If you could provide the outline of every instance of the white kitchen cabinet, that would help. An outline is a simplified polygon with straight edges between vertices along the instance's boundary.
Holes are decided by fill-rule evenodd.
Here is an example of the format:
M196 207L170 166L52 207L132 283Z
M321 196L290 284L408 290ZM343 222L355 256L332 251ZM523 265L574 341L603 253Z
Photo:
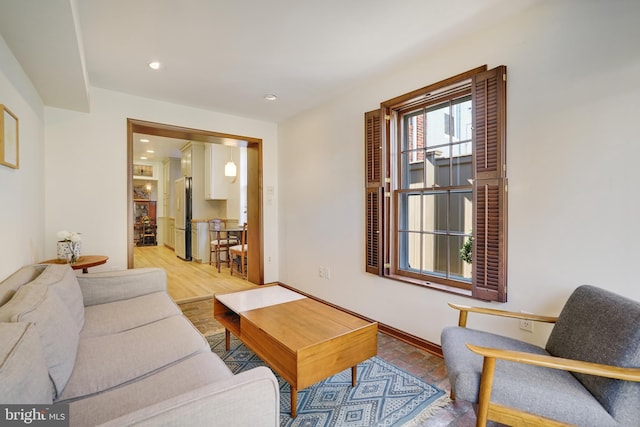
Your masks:
M165 224L166 227L165 232L166 238L165 242L165 246L170 247L168 248L174 249L175 247L175 218L168 218L168 220Z
M176 210L174 183L181 175L181 158L168 158L163 160L162 193L162 198L161 202L162 210L162 215L158 215L158 242L174 250L175 244L174 226Z
M191 248L192 256L192 260L197 262L201 262L201 255L198 250L199 248L198 236L197 227L197 223L192 223L191 228L191 242L192 250Z
M210 254L208 222L204 221L197 221L192 223L192 257L194 261L205 263L209 263Z
M192 156L193 158L192 149L192 144L188 142L181 150L181 176L192 177Z
M186 235L184 229L180 229L174 228L174 234L175 238L174 241L175 247L174 245L175 252L178 257L182 259L186 259Z
M204 178L205 200L227 200L229 196L229 178L225 177L224 172L224 167L229 158L229 150L232 148L217 144L205 144L204 165Z

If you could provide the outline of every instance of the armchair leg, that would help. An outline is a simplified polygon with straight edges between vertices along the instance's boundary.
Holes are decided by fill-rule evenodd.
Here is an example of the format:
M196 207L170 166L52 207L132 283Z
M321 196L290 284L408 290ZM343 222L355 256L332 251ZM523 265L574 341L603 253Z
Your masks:
M477 420L476 427L485 427L488 419L488 413L495 370L496 358L486 357L484 359L479 392L477 416Z

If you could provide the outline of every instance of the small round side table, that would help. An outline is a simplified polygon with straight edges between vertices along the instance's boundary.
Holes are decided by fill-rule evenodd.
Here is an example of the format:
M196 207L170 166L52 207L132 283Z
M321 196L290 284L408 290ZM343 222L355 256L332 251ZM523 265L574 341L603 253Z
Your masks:
M81 255L75 263L71 264L72 270L77 270L82 269L82 273L88 273L88 268L100 265L105 264L109 258L108 256L100 255ZM40 264L67 264L66 260L53 259L40 262Z

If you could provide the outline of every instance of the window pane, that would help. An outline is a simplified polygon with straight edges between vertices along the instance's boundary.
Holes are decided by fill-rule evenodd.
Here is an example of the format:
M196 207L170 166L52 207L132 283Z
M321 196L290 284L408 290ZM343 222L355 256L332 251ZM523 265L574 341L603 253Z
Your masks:
M436 234L423 234L423 240L424 254L423 258L424 270L427 273L446 277L447 269L447 236Z
M432 147L449 143L449 136L447 132L452 128L445 129L445 122L450 123L451 119L449 113L449 108L448 104L444 104L433 109L427 112L426 117L427 141L427 147ZM448 115L450 119L446 119Z
M408 151L421 149L424 148L424 136L423 132L424 124L424 116L421 109L421 111L405 116L404 129L405 139L404 150ZM419 159L412 159L413 162Z
M400 232L399 235L399 246L400 250L399 257L399 269L417 272L421 271L420 256L421 252L420 241L420 233Z
M449 160L446 154L448 147L440 147L436 149L432 148L427 151L427 187L436 186L449 186Z
M451 164L452 162L451 186L465 186L473 184L471 181L473 176L471 149L471 142L464 142L466 143L456 144L452 146L452 153Z
M451 127L451 133L452 141L463 141L472 139L472 103L470 97L467 97L462 102L458 102L452 105L451 112L452 119L450 119Z
M447 228L447 216L448 206L447 193L437 193L433 194L426 194L422 197L423 205L422 226L422 230L429 232L446 232Z
M402 153L402 165L403 169L402 178L402 189L415 188L421 188L425 186L424 177L424 164L422 161L413 163L408 160L416 153L409 152L409 153Z
M450 236L451 258L451 278L453 279L471 282L472 272L472 264L462 260L460 252L465 242L470 237L464 236Z
M453 233L470 234L472 231L473 218L472 199L472 191L464 191L460 192L451 192L449 200L450 201L449 222L449 231Z
M403 154L407 153L406 162L408 163L403 163L404 166L415 163L422 163L424 159L424 137L423 130L424 116L421 110L416 113L406 116L404 122L404 129Z
M400 193L399 229L403 231L421 231L421 221L420 221L422 209L421 202L421 197L420 193Z

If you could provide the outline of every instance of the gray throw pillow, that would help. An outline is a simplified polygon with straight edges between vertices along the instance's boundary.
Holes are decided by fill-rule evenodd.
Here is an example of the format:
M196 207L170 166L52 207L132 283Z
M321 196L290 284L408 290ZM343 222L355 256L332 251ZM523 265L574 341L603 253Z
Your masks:
M0 403L5 404L52 404L52 386L37 330L32 323L0 323Z
M45 360L56 389L56 397L60 394L66 385L74 367L78 348L80 330L66 307L54 292L49 292L49 286L32 282L21 287L10 301L0 308L0 321L19 322L29 322L34 323L39 335Z

